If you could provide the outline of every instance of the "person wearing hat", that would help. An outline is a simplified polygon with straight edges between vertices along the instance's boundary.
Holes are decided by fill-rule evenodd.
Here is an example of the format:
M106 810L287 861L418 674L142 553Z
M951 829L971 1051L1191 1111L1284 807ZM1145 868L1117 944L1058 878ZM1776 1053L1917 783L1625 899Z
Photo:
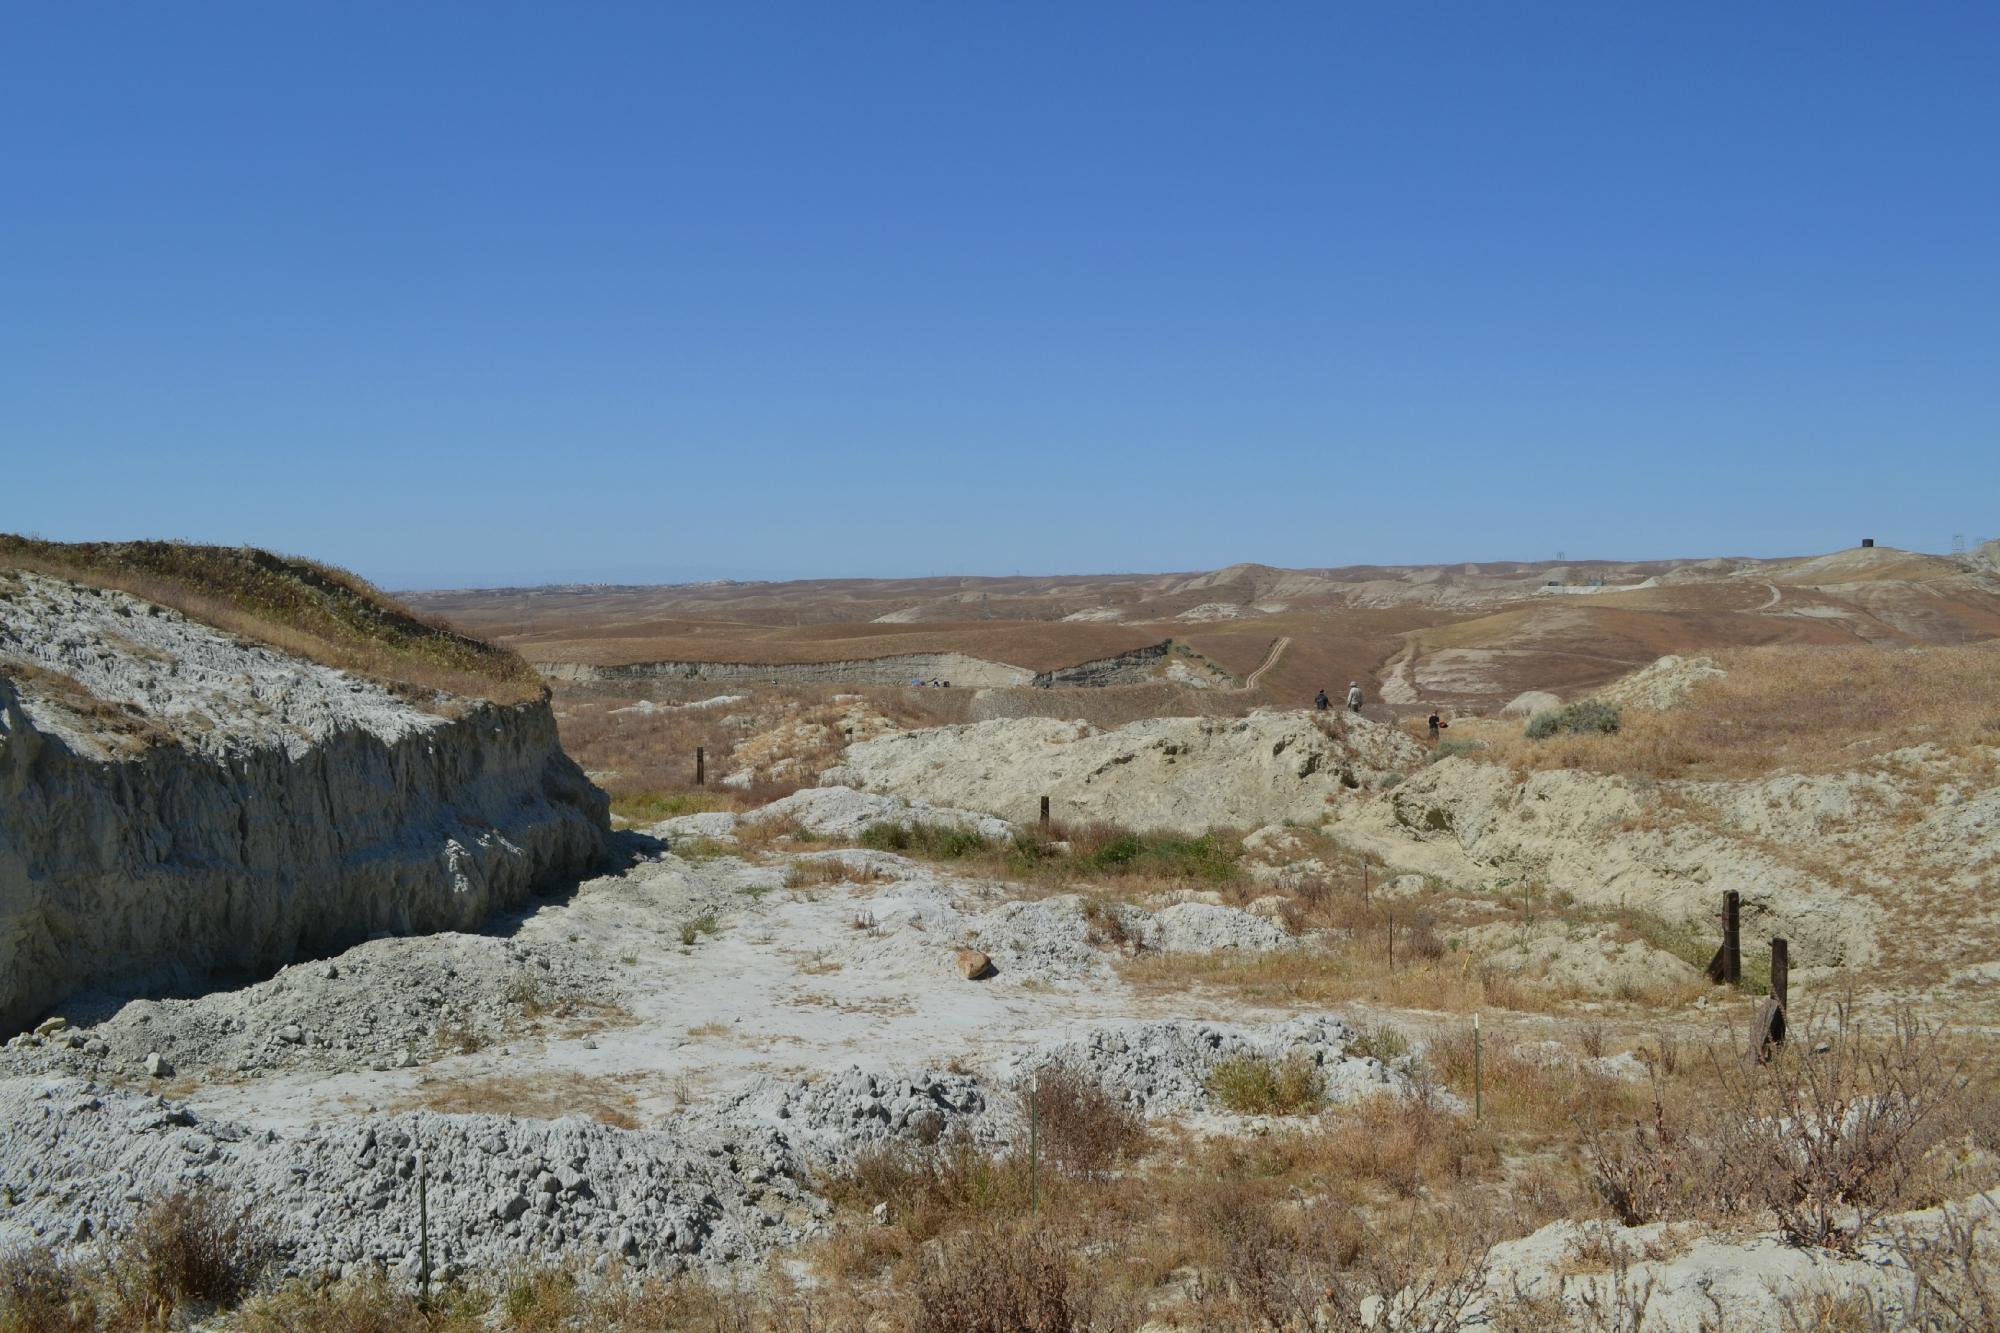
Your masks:
M1362 692L1357 682L1351 681L1346 698L1349 711L1359 714L1362 708L1363 700Z

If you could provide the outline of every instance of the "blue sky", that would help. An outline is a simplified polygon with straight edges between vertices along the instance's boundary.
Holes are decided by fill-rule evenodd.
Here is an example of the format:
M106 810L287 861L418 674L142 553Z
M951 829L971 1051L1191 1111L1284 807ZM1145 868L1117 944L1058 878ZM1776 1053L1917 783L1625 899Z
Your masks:
M560 580L1088 571L1552 557L1810 553L1873 538L1928 550L2000 530L2000 6L1980 3L1075 5L255 4L7 5L0 25L0 528L66 539L150 535L260 544L329 558L396 586Z

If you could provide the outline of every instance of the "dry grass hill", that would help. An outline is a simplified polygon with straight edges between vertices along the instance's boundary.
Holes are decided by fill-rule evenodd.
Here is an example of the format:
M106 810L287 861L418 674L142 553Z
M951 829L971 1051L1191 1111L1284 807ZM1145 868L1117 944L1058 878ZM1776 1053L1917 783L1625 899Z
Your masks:
M1289 570L1249 564L1198 574L721 583L650 587L563 587L416 593L412 605L516 650L535 664L623 665L650 662L809 663L950 652L1042 673L1173 639L1239 679L1251 675L1281 639L1286 647L1261 680L1257 702L1289 704L1358 679L1373 700L1402 713L1442 705L1485 712L1530 689L1567 693L1591 689L1663 656L1754 645L1964 643L2000 636L2000 578L1988 556L1944 557L1873 547L1802 559L1470 565Z

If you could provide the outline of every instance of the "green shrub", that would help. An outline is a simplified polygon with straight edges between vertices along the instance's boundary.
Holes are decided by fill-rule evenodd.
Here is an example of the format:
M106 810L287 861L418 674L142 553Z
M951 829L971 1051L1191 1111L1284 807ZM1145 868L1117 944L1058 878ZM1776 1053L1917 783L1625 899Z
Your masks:
M1382 1026L1375 1026L1361 1029L1346 1047L1346 1054L1366 1058L1372 1058L1388 1064L1410 1053L1409 1041L1397 1030Z
M1324 1075L1309 1057L1295 1053L1281 1061L1261 1056L1235 1057L1219 1062L1208 1078L1208 1089L1227 1109L1242 1114L1271 1115L1297 1115L1315 1113L1325 1102Z
M1240 842L1211 832L1194 838L1163 831L1141 833L1106 825L1094 825L1072 833L1073 860L1078 870L1097 875L1140 875L1176 880L1190 880L1223 883L1237 878Z
M862 848L903 853L932 860L955 861L986 851L989 845L976 831L967 828L923 823L903 824L886 821L869 825L861 831L858 840Z
M1621 712L1617 706L1597 700L1585 700L1553 710L1548 710L1535 714L1527 725L1525 734L1528 739L1548 739L1563 730L1571 734L1613 734L1620 729Z
M1447 758L1479 751L1486 748L1485 743L1475 740L1447 740L1434 747L1429 756L1428 762L1433 764Z

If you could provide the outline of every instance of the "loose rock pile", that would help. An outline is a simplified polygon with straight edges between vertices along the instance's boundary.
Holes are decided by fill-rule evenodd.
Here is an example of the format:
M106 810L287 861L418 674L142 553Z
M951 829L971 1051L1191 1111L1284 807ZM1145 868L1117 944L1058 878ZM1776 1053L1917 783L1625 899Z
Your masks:
M60 1243L123 1230L151 1200L210 1185L234 1201L253 1201L259 1220L284 1249L287 1273L321 1273L383 1263L413 1275L418 1261L416 1150L425 1150L432 1263L445 1270L504 1266L528 1258L617 1255L656 1272L729 1262L803 1239L826 1216L826 1206L796 1179L797 1161L775 1137L624 1131L576 1118L546 1122L487 1115L372 1116L293 1134L205 1118L161 1098L75 1079L0 1082L0 1117L10 1140L0 1166L0 1239Z
M61 1031L11 1039L0 1057L0 1072L60 1071L128 1079L148 1074L148 1057L160 1055L171 1073L260 1074L303 1069L331 1071L399 1067L484 1046L540 1013L562 1014L616 1002L619 990L601 965L580 951L484 936L448 934L370 941L331 961L295 964L262 983L187 1000L131 1001L93 1025L84 1009Z
M1328 1102L1340 1105L1375 1093L1404 1091L1410 1086L1406 1073L1375 1058L1347 1054L1356 1030L1335 1017L1296 1018L1259 1031L1226 1024L1181 1020L1136 1022L1098 1029L1077 1040L1047 1048L1028 1061L1022 1075L1056 1063L1088 1074L1110 1093L1148 1116L1194 1115L1221 1109L1207 1086L1216 1066L1228 1059L1248 1057L1275 1060L1302 1057L1320 1069Z
M974 1076L930 1069L901 1074L872 1073L855 1066L833 1077L789 1082L765 1080L725 1103L715 1114L716 1124L733 1127L753 1126L770 1134L803 1162L821 1168L849 1158L859 1149L894 1142L929 1146L952 1134L984 1141L994 1134L989 1096Z

